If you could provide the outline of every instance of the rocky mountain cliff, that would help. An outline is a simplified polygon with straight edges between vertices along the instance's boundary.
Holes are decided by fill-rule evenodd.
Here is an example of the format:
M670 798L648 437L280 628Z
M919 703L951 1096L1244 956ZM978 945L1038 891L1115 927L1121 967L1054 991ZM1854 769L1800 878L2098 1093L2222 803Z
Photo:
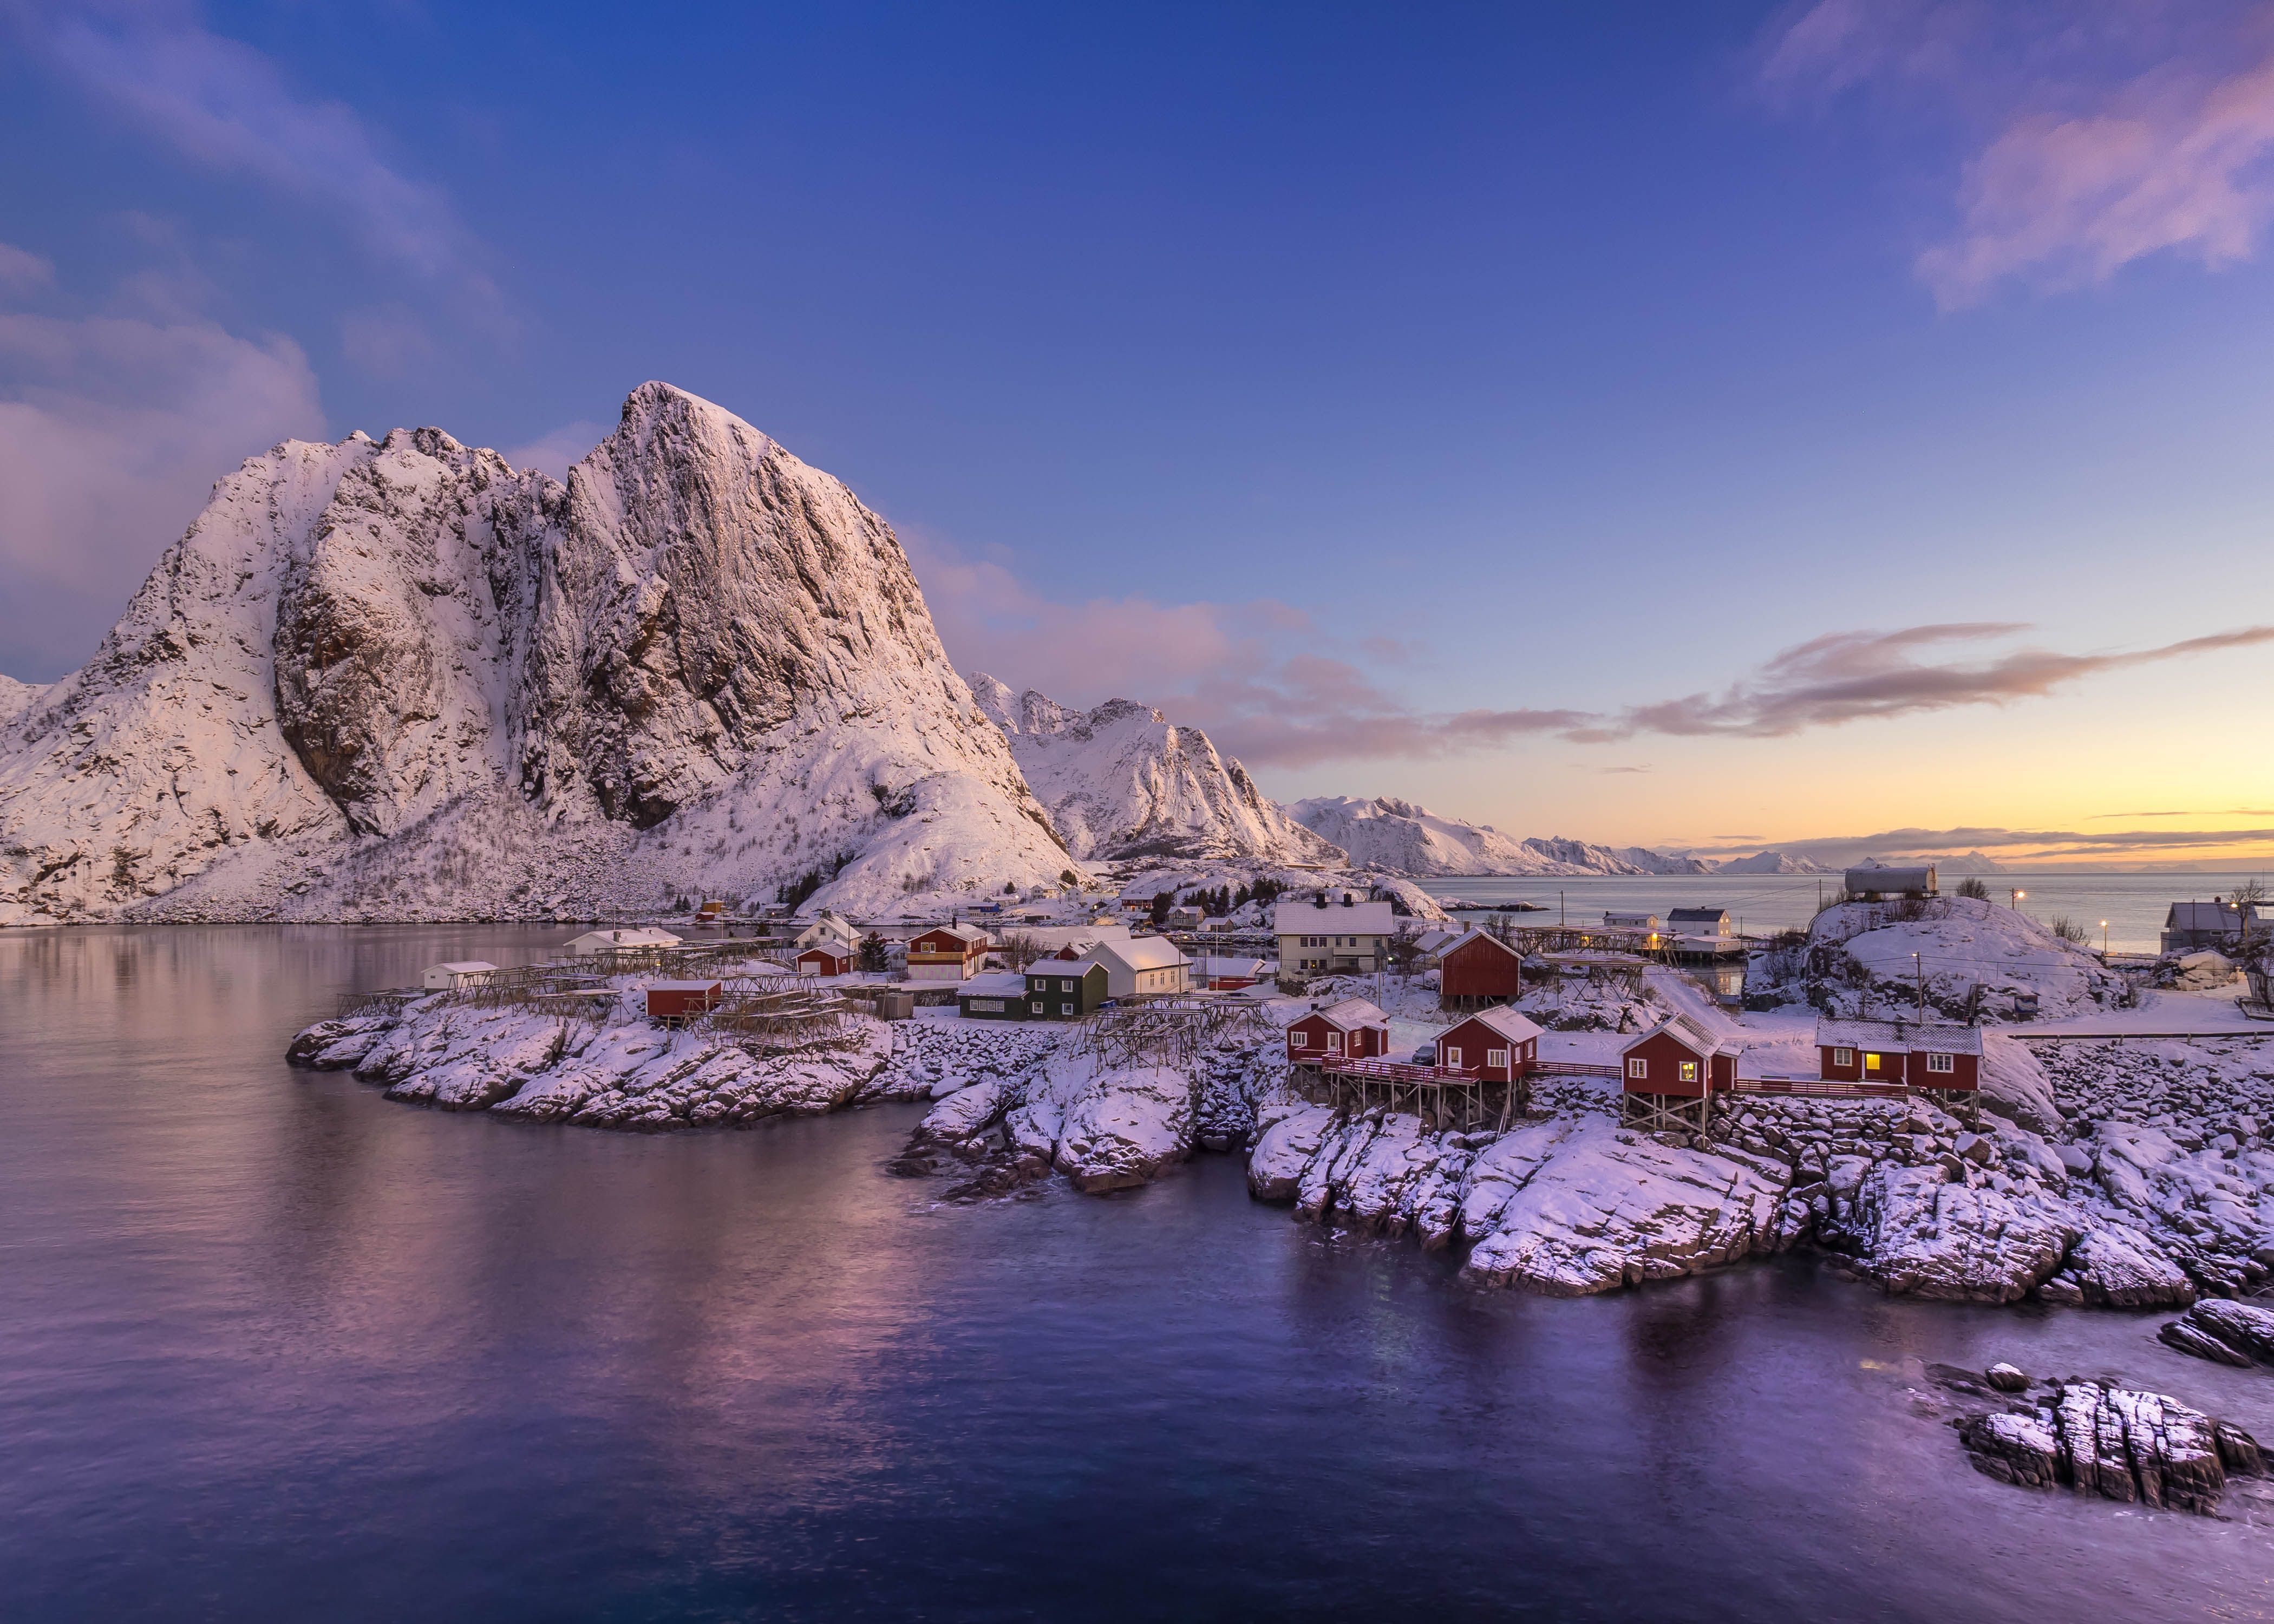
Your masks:
M1832 871L1811 860L1776 851L1764 851L1751 856L1728 860L1721 862L1715 871L1727 874L1770 875L1819 875Z
M206 509L162 559L88 666L46 689L0 688L0 924L114 917L456 917L652 906L674 890L740 897L816 876L821 900L862 911L961 891L1055 882L1070 862L998 732L948 663L906 557L889 527L843 486L720 408L658 382L628 398L618 429L559 483L430 429L280 446L221 481Z
M1071 853L1096 860L1208 859L1259 863L1340 861L1343 855L1262 794L1239 760L1221 756L1204 732L1168 723L1160 711L1118 698L1085 712L1063 706L1033 688L1020 694L986 673L972 673L968 681L979 708L1001 729L1028 783L1045 805Z
M1696 874L1713 872L1713 864L1698 859L1672 857L1640 847L1610 848L1561 838L1513 838L1491 828L1435 814L1410 801L1391 798L1320 797L1295 802L1287 809L1299 823L1349 853L1353 862L1417 876L1488 875L1539 876Z

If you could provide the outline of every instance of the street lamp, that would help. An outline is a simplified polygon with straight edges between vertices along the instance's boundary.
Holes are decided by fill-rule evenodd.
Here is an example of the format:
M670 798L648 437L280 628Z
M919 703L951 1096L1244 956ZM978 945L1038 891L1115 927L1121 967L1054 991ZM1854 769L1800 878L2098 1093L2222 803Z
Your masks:
M2026 891L2019 889L2009 889L2009 895L2011 898L2011 906L2017 912L2019 901L2026 898Z

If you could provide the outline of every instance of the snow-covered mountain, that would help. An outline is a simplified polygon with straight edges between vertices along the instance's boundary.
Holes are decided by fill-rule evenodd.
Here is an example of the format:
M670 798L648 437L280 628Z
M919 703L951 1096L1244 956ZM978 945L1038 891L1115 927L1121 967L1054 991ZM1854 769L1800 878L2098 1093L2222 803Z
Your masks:
M1340 862L1342 855L1262 794L1239 760L1220 756L1203 731L1169 723L1157 710L1115 698L1086 713L1060 704L1034 688L1019 695L992 676L975 672L968 681L979 709L1001 729L1029 786L1047 808L1068 850L1083 858L1110 861L1159 858L1227 860L1262 864Z
M1353 863L1420 876L1448 875L1553 875L1570 871L1494 829L1435 815L1414 803L1394 798L1317 797L1293 802L1287 809L1296 822L1349 853Z
M429 429L280 446L219 482L205 511L164 554L88 666L45 690L0 689L0 924L104 917L449 917L650 906L672 891L742 897L817 874L820 901L865 911L944 893L1056 882L1071 867L1004 741L947 661L900 543L848 490L719 407L653 382L629 395L618 429L559 483Z
M1693 857L1667 854L1640 846L1612 848L1560 837L1527 838L1524 843L1527 850L1569 866L1568 872L1631 876L1659 875L1703 875L1717 871L1712 861Z
M1727 860L1720 863L1714 871L1726 874L1773 875L1818 875L1833 871L1810 860L1782 852L1765 851L1748 857Z
M0 725L4 725L28 706L41 690L38 687L0 674Z
M1562 838L1513 838L1492 828L1435 814L1414 803L1394 798L1319 797L1295 802L1287 808L1298 822L1349 853L1352 862L1416 876L1493 875L1534 876L1696 874L1713 872L1713 865L1696 859L1668 856L1642 847L1611 848Z

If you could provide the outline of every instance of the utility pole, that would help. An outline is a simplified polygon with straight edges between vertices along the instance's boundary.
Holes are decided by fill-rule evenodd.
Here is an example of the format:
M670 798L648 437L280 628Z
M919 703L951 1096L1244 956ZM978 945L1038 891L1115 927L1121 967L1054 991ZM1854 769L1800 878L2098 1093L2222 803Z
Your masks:
M1563 929L1567 927L1567 923L1564 898L1566 893L1559 888L1559 929Z
M1917 989L1917 1019L1919 1024L1924 1025L1924 1004L1923 960L1919 953L1913 952Z

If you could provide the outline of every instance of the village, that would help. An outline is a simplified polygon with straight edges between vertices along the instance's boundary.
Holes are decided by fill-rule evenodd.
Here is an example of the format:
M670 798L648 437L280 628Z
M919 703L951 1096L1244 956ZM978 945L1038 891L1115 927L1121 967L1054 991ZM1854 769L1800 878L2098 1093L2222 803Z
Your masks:
M1759 944L1737 935L1725 908L1604 912L1599 924L1422 921L1398 895L1324 883L1294 893L1270 883L1230 891L1144 877L1076 921L986 903L937 924L855 921L832 910L734 922L721 902L701 903L685 925L607 925L573 937L558 960L516 968L469 960L429 966L423 990L521 995L564 1005L628 998L657 1026L797 1020L856 1008L883 1020L1114 1024L1140 1011L1203 1020L1231 1001L1269 1019L1283 1038L1293 1089L1338 1108L1410 1111L1435 1129L1506 1128L1526 1116L1534 1079L1586 1077L1617 1085L1623 1119L1650 1132L1710 1134L1717 1111L1751 1096L1862 1101L1920 1096L1969 1123L1978 1120L1986 1010L1977 990L1966 1020L1950 1020L1926 1002L1869 1017L1820 1013L1801 1053L1785 1020L1771 1039L1740 1024L1744 960ZM2249 1019L2274 1019L2266 985L2274 915L2257 898L2172 903L2161 955L2178 985L2242 986L2236 1009ZM1567 979L1632 985L1647 968L1670 1011L1609 1049L1540 1054L1547 1028L1516 1006ZM1939 894L1934 868L1850 869L1839 900L1903 912ZM2018 1025L2037 1015L2039 993L2013 991L2002 1013Z

